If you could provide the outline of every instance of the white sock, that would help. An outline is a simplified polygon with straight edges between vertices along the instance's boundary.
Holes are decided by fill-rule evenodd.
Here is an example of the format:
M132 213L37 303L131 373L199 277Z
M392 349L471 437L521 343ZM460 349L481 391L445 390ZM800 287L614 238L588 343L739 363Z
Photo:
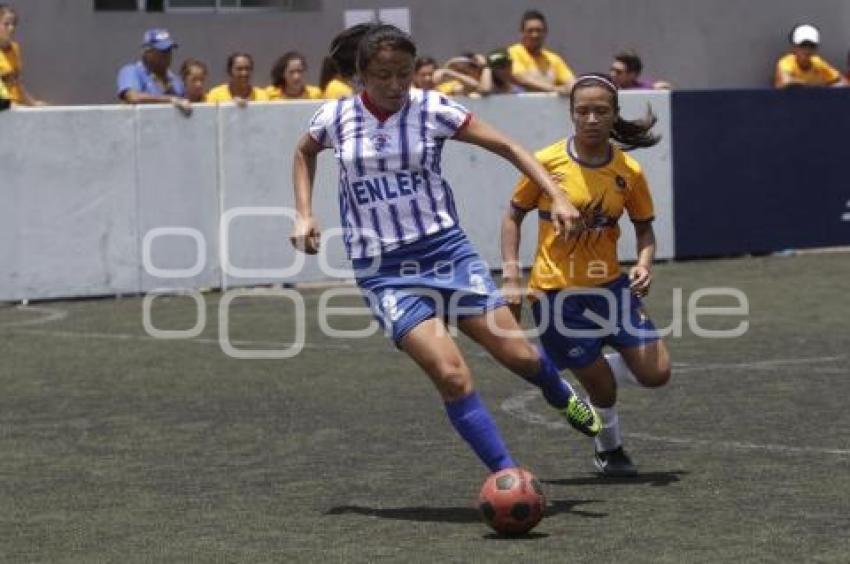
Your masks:
M612 406L608 408L602 408L594 406L594 407L602 422L601 428L599 433L594 439L597 452L602 452L616 449L622 445L619 422L616 406Z
M632 386L643 387L629 368L625 361L619 353L607 353L603 356L611 369L617 384L621 386Z

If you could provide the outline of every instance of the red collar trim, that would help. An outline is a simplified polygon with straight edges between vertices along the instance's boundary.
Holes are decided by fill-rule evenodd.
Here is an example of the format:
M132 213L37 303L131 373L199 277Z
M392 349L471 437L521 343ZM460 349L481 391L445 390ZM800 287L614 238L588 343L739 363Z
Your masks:
M368 96L367 92L365 90L361 93L360 97L366 109L377 119L382 123L397 112L388 112L379 108Z

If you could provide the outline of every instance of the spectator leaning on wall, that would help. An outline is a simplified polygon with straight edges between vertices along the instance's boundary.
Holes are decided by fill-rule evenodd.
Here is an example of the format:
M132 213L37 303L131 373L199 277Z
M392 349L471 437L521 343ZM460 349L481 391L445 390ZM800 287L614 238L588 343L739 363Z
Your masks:
M146 31L143 37L143 50L141 60L124 66L120 69L117 80L118 96L122 101L132 104L172 104L187 116L191 113L191 104L185 97L184 85L180 77L170 70L173 50L178 46L167 30L156 28Z
M802 24L793 28L789 37L792 48L791 52L780 58L776 64L774 84L778 89L793 86L842 86L847 85L840 72L817 54L820 41L820 34L817 28L809 24Z
M529 10L524 13L521 19L521 41L508 48L508 53L512 61L514 82L529 91L557 92L563 95L568 95L574 80L574 74L561 56L544 48L545 41L548 30L547 22L543 14L535 10Z
M206 102L206 81L208 74L208 69L205 63L199 60L190 58L184 61L180 69L180 75L184 84L185 92L185 96L191 103L201 103Z
M624 51L615 55L609 71L610 77L619 90L638 89L670 89L671 85L665 81L655 81L639 78L644 67L640 58L634 51Z
M18 22L18 17L13 8L5 4L0 4L0 80L3 84L7 99L16 104L32 106L44 105L44 103L32 97L25 88L22 81L22 63L20 45L13 40Z
M213 103L228 102L232 101L241 107L245 107L248 102L261 102L268 101L268 96L265 90L252 85L252 77L254 66L253 57L247 53L235 52L228 57L227 66L228 82L219 85L211 89L207 95L207 101Z

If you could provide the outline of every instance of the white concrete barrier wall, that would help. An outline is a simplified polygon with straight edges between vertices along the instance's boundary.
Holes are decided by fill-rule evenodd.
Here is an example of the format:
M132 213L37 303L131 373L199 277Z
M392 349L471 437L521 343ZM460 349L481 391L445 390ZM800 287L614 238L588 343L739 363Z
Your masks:
M294 208L291 180L292 152L319 102L259 104L247 108L198 106L191 118L183 118L172 107L95 107L13 111L0 115L0 186L5 202L0 208L0 300L11 300L142 292L158 288L226 287L276 282L303 282L351 275L340 238L332 234L339 226L337 203L337 168L330 150L320 156L313 205L326 235L322 259L295 254L287 240L292 222L286 211ZM464 227L485 260L495 267L499 265L499 222L519 174L508 163L478 148L450 142L446 148L443 168L453 187ZM473 111L533 151L571 133L565 99L534 95L465 101ZM660 258L674 257L670 144L670 106L668 93L627 93L621 96L625 117L636 117L651 103L664 139L656 148L634 152L646 171L656 205L656 226ZM522 260L530 265L536 240L536 215L530 215L524 229ZM624 219L620 253L625 260L635 258L633 231Z

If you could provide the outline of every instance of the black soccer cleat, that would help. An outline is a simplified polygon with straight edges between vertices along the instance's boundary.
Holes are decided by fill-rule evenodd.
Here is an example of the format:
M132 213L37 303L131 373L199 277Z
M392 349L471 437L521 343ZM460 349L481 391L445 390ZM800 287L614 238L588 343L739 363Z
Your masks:
M594 456L594 464L602 476L617 478L625 478L638 476L638 472L636 467L621 446L613 450L601 452L596 452Z

